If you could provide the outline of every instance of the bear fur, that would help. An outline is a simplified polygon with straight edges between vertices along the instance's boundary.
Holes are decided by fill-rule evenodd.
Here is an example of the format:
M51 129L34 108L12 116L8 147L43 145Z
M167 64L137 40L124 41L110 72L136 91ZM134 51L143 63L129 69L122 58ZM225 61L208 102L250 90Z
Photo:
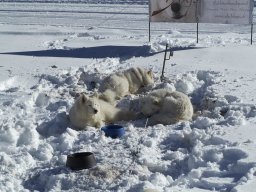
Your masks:
M193 113L193 107L191 102L188 96L180 92L176 91L171 91L173 90L166 88L162 88L164 89L158 89L152 92L148 95L143 97L140 102L141 112L144 116L148 117L148 125L163 124L165 125L170 124L176 123L180 121L188 121L192 119Z
M115 104L117 100L118 100L127 95L139 92L140 91L145 87L149 86L154 84L153 73L152 71L143 69L139 67L135 67L137 68L131 68L125 71L116 73L106 77L99 89L101 93L100 98L113 104Z
M98 95L94 95L89 97L84 94L81 94L77 99L74 104L71 108L69 112L69 118L73 126L78 129L83 129L87 126L97 127L97 128L101 127L105 124L109 124L114 123L118 121L126 120L126 121L135 119L135 113L127 110L120 109L103 100L98 98Z

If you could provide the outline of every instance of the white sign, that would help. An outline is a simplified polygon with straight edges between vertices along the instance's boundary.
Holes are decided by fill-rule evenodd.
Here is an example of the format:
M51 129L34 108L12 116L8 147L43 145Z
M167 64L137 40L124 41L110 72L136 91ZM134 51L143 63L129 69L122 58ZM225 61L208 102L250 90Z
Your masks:
M204 23L211 23L234 24L252 24L252 13L254 4L254 0L150 0L150 10L149 8L150 20L152 22L170 22L193 23L197 22Z
M201 3L201 9L199 22L206 23L213 23L232 24L250 24L252 23L252 19L253 1L251 0L202 0Z
M177 22L190 23L194 23L196 22L197 4L197 0L150 0L150 21L153 22Z

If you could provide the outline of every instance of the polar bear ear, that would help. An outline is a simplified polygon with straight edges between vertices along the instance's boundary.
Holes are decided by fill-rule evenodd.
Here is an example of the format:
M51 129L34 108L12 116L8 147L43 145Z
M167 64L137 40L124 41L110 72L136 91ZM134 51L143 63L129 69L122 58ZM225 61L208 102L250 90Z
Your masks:
M154 97L153 100L153 104L158 105L160 104L160 99L156 97Z
M98 92L94 92L92 96L98 98L99 98L99 93Z
M149 77L153 79L153 73L150 69L148 72L147 70L147 74L149 75Z
M83 92L81 95L81 102L84 103L88 100L88 96L86 96Z

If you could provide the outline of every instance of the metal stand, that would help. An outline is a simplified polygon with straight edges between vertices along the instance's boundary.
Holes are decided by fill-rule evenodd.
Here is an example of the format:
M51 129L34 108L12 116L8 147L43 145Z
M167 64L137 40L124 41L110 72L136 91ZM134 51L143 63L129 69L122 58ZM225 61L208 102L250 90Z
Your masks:
M170 48L169 53L169 57L167 58L166 59L168 48L169 47L167 43L166 46L164 57L163 65L162 69L162 73L160 77L161 82L163 82L165 78L164 76L165 64L166 60L170 60L170 57L173 56L173 50L172 52Z

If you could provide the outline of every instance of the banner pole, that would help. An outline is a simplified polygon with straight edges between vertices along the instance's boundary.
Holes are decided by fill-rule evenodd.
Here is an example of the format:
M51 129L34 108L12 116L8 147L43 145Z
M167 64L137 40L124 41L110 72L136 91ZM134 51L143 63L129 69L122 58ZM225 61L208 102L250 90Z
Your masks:
M251 25L251 46L253 43L253 22Z
M197 2L201 0L197 0L196 3L196 15L197 29L197 45L198 43L199 39L198 41L199 37L199 23L198 10L199 2Z
M150 23L151 19L151 2L152 1L148 0L148 12L149 10L148 19L148 23L149 21L148 26L148 34L149 38L148 36L149 39L149 43L151 40L151 21Z
M149 19L149 43L151 40L151 24Z
M198 44L198 39L199 33L198 35L199 31L198 33L199 25L198 20L197 22L197 42Z

